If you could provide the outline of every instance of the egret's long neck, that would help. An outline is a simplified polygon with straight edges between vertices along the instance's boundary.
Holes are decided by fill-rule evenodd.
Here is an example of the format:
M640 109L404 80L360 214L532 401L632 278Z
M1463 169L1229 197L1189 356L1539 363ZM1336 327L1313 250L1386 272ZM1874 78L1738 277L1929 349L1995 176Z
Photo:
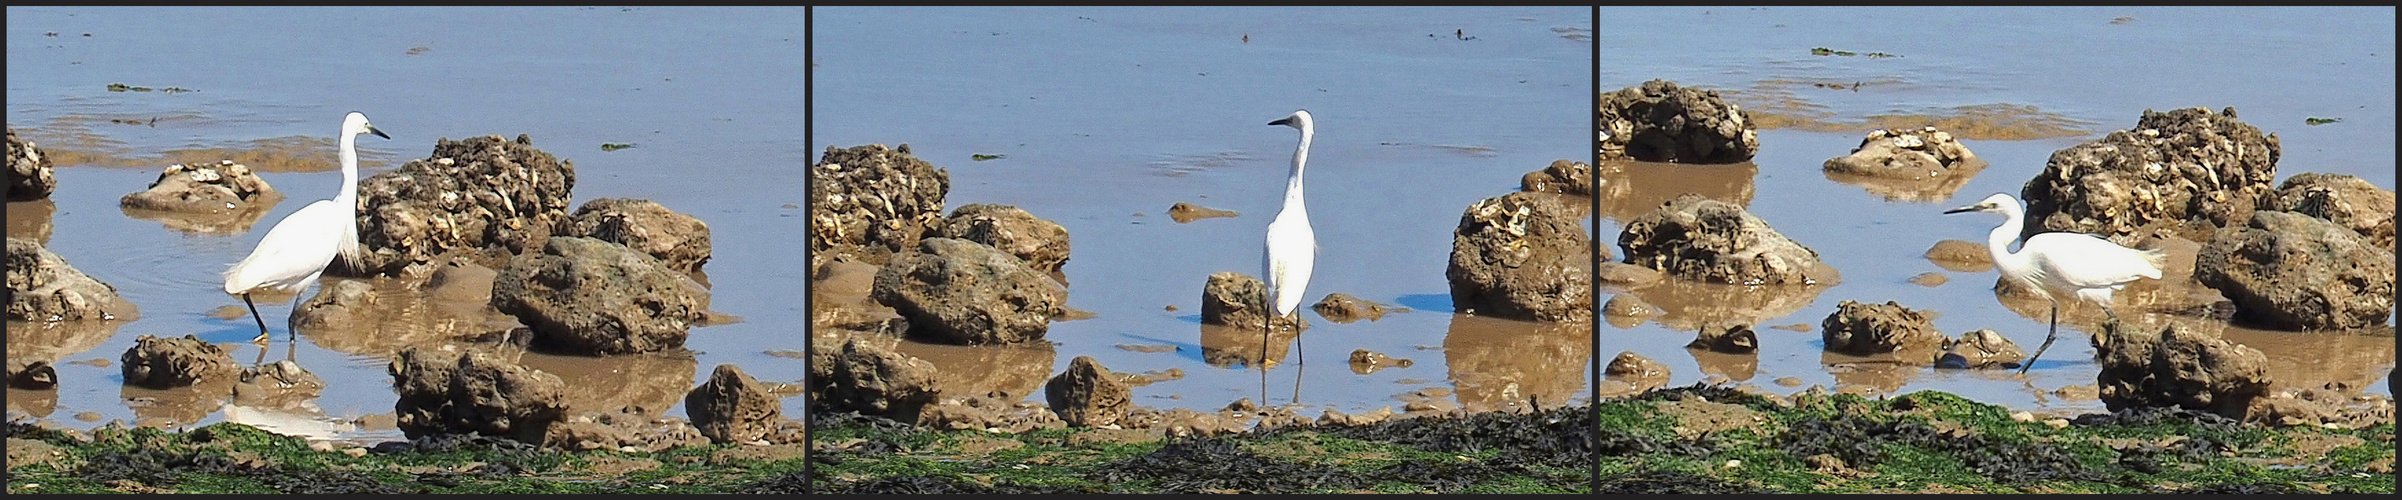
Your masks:
M1284 201L1285 210L1305 210L1303 202L1304 196L1304 172L1306 160L1313 134L1311 127L1305 125L1301 130L1301 138L1293 159Z
M1989 233L1988 242L1989 253L1997 266L2018 267L2017 255L2009 250L2011 244L2018 240L2022 232L2023 220L2019 208L2013 205L2005 205L2000 208L2006 220Z
M340 191L334 200L342 209L355 215L358 183L357 165L358 161L355 146L355 135L344 131L339 137L339 159L343 177Z

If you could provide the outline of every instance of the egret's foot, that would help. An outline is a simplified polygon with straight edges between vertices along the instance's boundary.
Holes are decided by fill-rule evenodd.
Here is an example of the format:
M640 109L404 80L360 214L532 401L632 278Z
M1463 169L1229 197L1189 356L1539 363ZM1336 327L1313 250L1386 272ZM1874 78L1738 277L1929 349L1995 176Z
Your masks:
M263 331L251 341L254 343L263 345L268 343L270 336L268 332Z

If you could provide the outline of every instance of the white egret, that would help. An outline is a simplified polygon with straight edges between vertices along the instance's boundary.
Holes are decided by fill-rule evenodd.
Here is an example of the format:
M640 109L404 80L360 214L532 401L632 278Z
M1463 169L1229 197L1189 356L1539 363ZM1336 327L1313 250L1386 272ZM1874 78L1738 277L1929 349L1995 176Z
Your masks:
M2006 220L1988 235L1988 250L1997 271L2003 276L2044 297L2052 303L2050 330L2045 341L2020 369L2024 374L2056 338L2059 301L2067 295L2100 305L2114 322L2117 318L2111 308L2112 293L2139 278L2160 279L2165 256L2163 251L2130 249L2094 235L2064 232L2043 233L2028 237L2017 252L2007 252L2008 245L2018 240L2022 230L2023 210L2018 200L2007 194L1997 193L1974 205L1951 209L1943 213L1984 212L2002 214Z
M224 292L241 296L262 331L252 342L263 343L268 340L268 329L251 299L251 293L270 290L297 293L316 281L338 253L347 261L356 262L360 252L357 231L357 159L355 136L370 133L389 139L388 135L374 127L362 113L352 112L345 117L339 137L339 160L343 175L340 191L333 199L317 201L283 218L270 229L250 255L224 272Z
M1317 248L1303 199L1303 172L1314 130L1310 114L1305 110L1299 110L1287 117L1273 121L1268 124L1289 126L1299 130L1301 135L1293 160L1283 200L1283 208L1268 226L1265 238L1263 277L1267 301L1276 315L1263 321L1263 371L1267 359L1266 350L1273 320L1294 316L1303 297L1306 284L1310 277Z

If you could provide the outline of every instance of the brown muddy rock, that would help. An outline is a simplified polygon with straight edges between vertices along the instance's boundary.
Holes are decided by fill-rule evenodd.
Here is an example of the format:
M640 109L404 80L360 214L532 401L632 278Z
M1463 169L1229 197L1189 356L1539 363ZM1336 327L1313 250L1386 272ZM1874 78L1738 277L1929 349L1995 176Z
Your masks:
M2157 113L2145 110L2134 129L2113 132L2102 138L2055 152L2041 173L2026 183L2019 197L2026 202L2027 233L2065 231L2099 235L2128 247L2159 228L2199 240L2212 229L2240 225L2256 208L2273 206L2276 196L2273 185L2280 148L2278 138L2237 120L2233 107L2216 114L2200 107Z
M146 190L125 195L120 200L120 207L145 210L207 214L227 214L246 211L256 204L270 204L281 196L248 166L227 159L215 164L175 164L165 168Z
M135 308L120 297L113 286L93 279L70 265L60 256L49 251L36 241L11 237L7 243L7 280L9 289L7 319L38 322L129 319L134 316Z
M1543 321L1562 321L1591 319L1596 304L1592 291L1592 244L1579 219L1581 214L1558 195L1520 191L1480 201L1466 208L1456 229L1446 275L1456 311L1501 318Z
M1324 427L1356 427L1376 424L1393 418L1394 413L1389 405L1357 415L1346 414L1331 408L1323 411L1314 424Z
M940 399L935 366L926 361L895 352L888 341L880 342L867 335L856 335L837 345L813 342L808 366L809 402L813 411L855 411L865 414L878 415L905 422L919 422L921 410Z
M1882 129L1870 131L1849 155L1828 159L1821 168L1827 172L1899 180L1925 180L1953 176L1973 176L1982 166L1975 155L1947 133L1930 126L1919 129Z
M321 284L317 294L304 301L288 319L289 326L295 330L306 330L315 331L331 327L354 326L360 316L369 315L378 301L378 295L373 284L360 280L338 280Z
M212 380L230 380L241 371L239 365L224 348L189 335L179 338L163 338L143 335L120 358L123 377L125 385L157 389L168 389L193 385Z
M1601 282L1626 288L1636 288L1658 282L1664 278L1665 274L1656 269L1620 262L1611 262L1605 261L1599 267L1596 276Z
M1837 311L1822 321L1822 335L1827 351L1862 356L1902 352L1917 352L1929 354L1925 357L1907 356L1922 362L1933 359L1932 353L1941 349L1945 340L1924 313L1906 308L1890 301L1884 304L1864 304L1847 300L1840 303Z
M655 257L674 269L688 273L698 271L713 256L709 226L696 217L676 212L649 200L618 198L604 198L585 202L552 236L585 237L622 245Z
M1622 351L1605 366L1604 375L1608 378L1627 382L1636 386L1636 393L1663 386L1669 381L1671 372L1668 367L1658 362L1629 351Z
M1939 266L1951 271L1964 272L1981 272L1991 269L1993 263L1990 253L1984 244L1964 240L1949 239L1938 242L1924 253L1925 258Z
M904 341L894 343L893 351L931 363L938 377L934 389L947 400L975 397L994 397L1012 401L1039 393L1044 385L1055 373L1054 366L1059 361L1056 346L1049 342L1032 342L1016 344L967 346Z
M2245 225L2222 229L2213 235L2197 257L2194 276L2201 284L2219 290L2236 304L2236 317L2283 329L2348 329L2383 324L2394 309L2396 271L2392 252L2331 221L2288 212L2259 211Z
M964 345L1008 344L1037 341L1047 332L1049 321L1065 313L1066 290L1058 281L1007 253L981 243L940 237L924 239L916 251L898 255L875 276L870 296L908 320L909 336L937 342Z
M6 130L6 140L8 176L8 201L27 201L47 198L54 190L57 183L54 174L54 166L48 156L42 153L32 141L20 139L12 128Z
M324 380L290 360L283 360L254 367L243 368L233 389L233 404L257 408L301 408L307 401L318 398L325 386Z
M1338 323L1348 323L1363 319L1374 321L1379 320L1388 310L1382 305L1342 293L1330 293L1317 303L1311 306L1320 316Z
M1736 354L1754 354L1758 352L1758 341L1756 332L1748 325L1739 324L1727 325L1703 325L1695 339L1685 347L1692 349L1698 349L1721 353Z
M1088 356L1077 356L1063 373L1051 379L1045 386L1045 397L1050 407L1067 425L1075 427L1096 427L1114 425L1125 417L1131 405L1131 390L1107 369Z
M1841 281L1838 271L1820 261L1816 252L1775 232L1766 222L1735 205L1691 194L1677 197L1653 211L1628 221L1617 242L1624 251L1626 263L1653 268L1682 279L1746 285L1769 284L1802 284L1833 285Z
M722 364L715 367L708 382L693 389L683 400L693 425L705 436L717 443L747 443L762 440L775 429L775 424L781 417L781 400L734 365Z
M7 374L9 388L29 390L47 390L55 388L57 381L57 376L54 368L46 361L36 360L25 364L19 365L13 362L9 363Z
M933 429L946 430L981 430L1000 433L1021 433L1039 430L1067 428L1066 424L1045 403L992 397L953 398L926 407L920 415L919 424Z
M2121 323L2105 323L2104 331L2090 337L2101 369L2097 380L2101 399L2111 411L2140 406L2173 406L2215 413L2243 419L2253 400L2267 393L2272 382L2268 377L2266 356L2256 349L2233 343L2205 331L2173 323L2155 335L2129 330Z
M1057 223L1037 217L1015 206L984 204L968 204L955 209L939 229L927 236L958 239L984 244L1016 257L1037 271L1058 275L1070 255L1070 238L1068 232Z
M602 355L656 352L682 348L691 326L706 320L707 292L682 273L651 256L614 243L579 237L551 237L540 252L518 255L495 279L490 304L500 312L514 316L532 330L534 345L548 350L587 355Z
M2373 244L2393 250L2395 241L2394 213L2397 201L2393 191L2382 189L2356 176L2340 174L2302 173L2289 178L2278 187L2275 203L2262 209L2292 212L2328 220L2353 230Z
M395 407L398 428L411 438L439 434L481 434L487 436L506 437L529 443L543 444L552 427L566 416L565 385L556 375L527 368L499 353L477 350L456 353L410 347L402 349L387 366L398 397Z
M1349 363L1354 374L1366 375L1387 367L1410 367L1415 363L1411 360L1393 358L1386 354L1364 349L1357 349L1349 356Z
M1639 324L1644 320L1664 314L1659 308L1632 294L1620 294L1613 297L1603 305L1602 312L1605 318L1613 324L1628 323L1620 326L1629 327Z
M1989 329L1979 329L1962 334L1960 338L1945 340L1944 351L1935 361L1934 367L1959 369L1997 367L2006 368L2017 368L2027 353L2010 340Z
M1219 325L1258 333L1267 328L1264 323L1273 316L1274 329L1278 332L1306 330L1308 322L1299 314L1276 316L1267 303L1265 285L1256 278L1236 272L1216 272L1207 278L1201 300L1201 320L1204 325Z
M1626 158L1642 161L1716 164L1748 161L1758 152L1759 146L1755 126L1738 107L1725 101L1716 91L1685 88L1665 80L1652 80L1637 86L1601 94L1598 99L1597 112L1601 135L1599 154L1603 161Z
M576 179L573 164L533 147L529 137L521 134L513 142L496 135L454 141L440 138L427 158L411 160L398 168L360 180L360 241L364 254L359 269L370 274L396 275L408 265L430 262L453 249L498 249L521 255L541 248L549 237L569 220L570 192Z
M1204 207L1184 202L1178 202L1170 207L1167 212L1177 223L1188 223L1192 221L1206 218L1233 217L1240 215L1234 211Z
M1262 366L1278 366L1296 352L1293 347L1302 332L1291 328L1280 320L1279 326L1288 326L1271 332L1263 331L1255 325L1249 328L1205 324L1200 326L1200 348L1203 361L1212 366L1224 368Z
M810 251L817 256L851 255L856 260L882 266L895 255L917 247L920 239L944 225L942 211L949 184L949 173L911 155L907 144L889 150L879 143L842 149L829 146L810 172Z
M584 414L568 417L550 426L545 437L548 446L566 450L608 450L652 453L689 446L708 446L711 440L683 419L631 413L604 412L596 414Z
M1596 192L1594 171L1591 164L1562 159L1554 161L1544 169L1526 174L1521 179L1521 191L1590 196Z

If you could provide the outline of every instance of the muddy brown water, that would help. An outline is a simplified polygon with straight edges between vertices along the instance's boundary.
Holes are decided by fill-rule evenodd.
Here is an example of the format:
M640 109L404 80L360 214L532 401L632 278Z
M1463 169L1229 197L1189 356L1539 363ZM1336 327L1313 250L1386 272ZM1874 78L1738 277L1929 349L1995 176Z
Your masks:
M801 349L803 263L799 257L803 164L804 15L802 7L728 8L95 8L9 7L8 125L43 148L57 164L58 189L49 200L8 204L9 235L39 237L71 264L115 288L143 312L138 320L82 325L8 324L8 355L54 360L61 382L51 391L8 390L8 410L67 427L87 428L116 420L176 426L232 420L318 437L364 441L397 438L386 355L405 345L440 346L449 338L513 324L482 303L490 283L410 289L388 279L376 282L383 299L358 322L301 329L297 346L286 339L291 296L258 298L275 338L264 352L248 342L257 329L240 300L221 293L218 273L245 256L274 222L312 201L330 197L339 184L333 136L343 112L362 111L393 138L361 138L362 177L428 154L437 138L529 134L537 147L575 164L574 206L602 197L646 198L709 224L715 255L697 278L711 287L710 309L728 319L691 330L688 353L598 358L528 354L524 363L562 377L577 407L683 416L682 395L718 364L734 364L762 382L798 384L804 361L767 354ZM229 405L230 391L123 389L117 357L141 335L198 337L227 346L240 364L292 359L327 382L322 396L267 408ZM118 197L144 189L168 163L224 160L250 165L284 196L261 214L210 218L118 209ZM109 92L109 83L194 90L190 92ZM803 401L786 390L785 413L798 416ZM603 152L603 143L635 147Z

